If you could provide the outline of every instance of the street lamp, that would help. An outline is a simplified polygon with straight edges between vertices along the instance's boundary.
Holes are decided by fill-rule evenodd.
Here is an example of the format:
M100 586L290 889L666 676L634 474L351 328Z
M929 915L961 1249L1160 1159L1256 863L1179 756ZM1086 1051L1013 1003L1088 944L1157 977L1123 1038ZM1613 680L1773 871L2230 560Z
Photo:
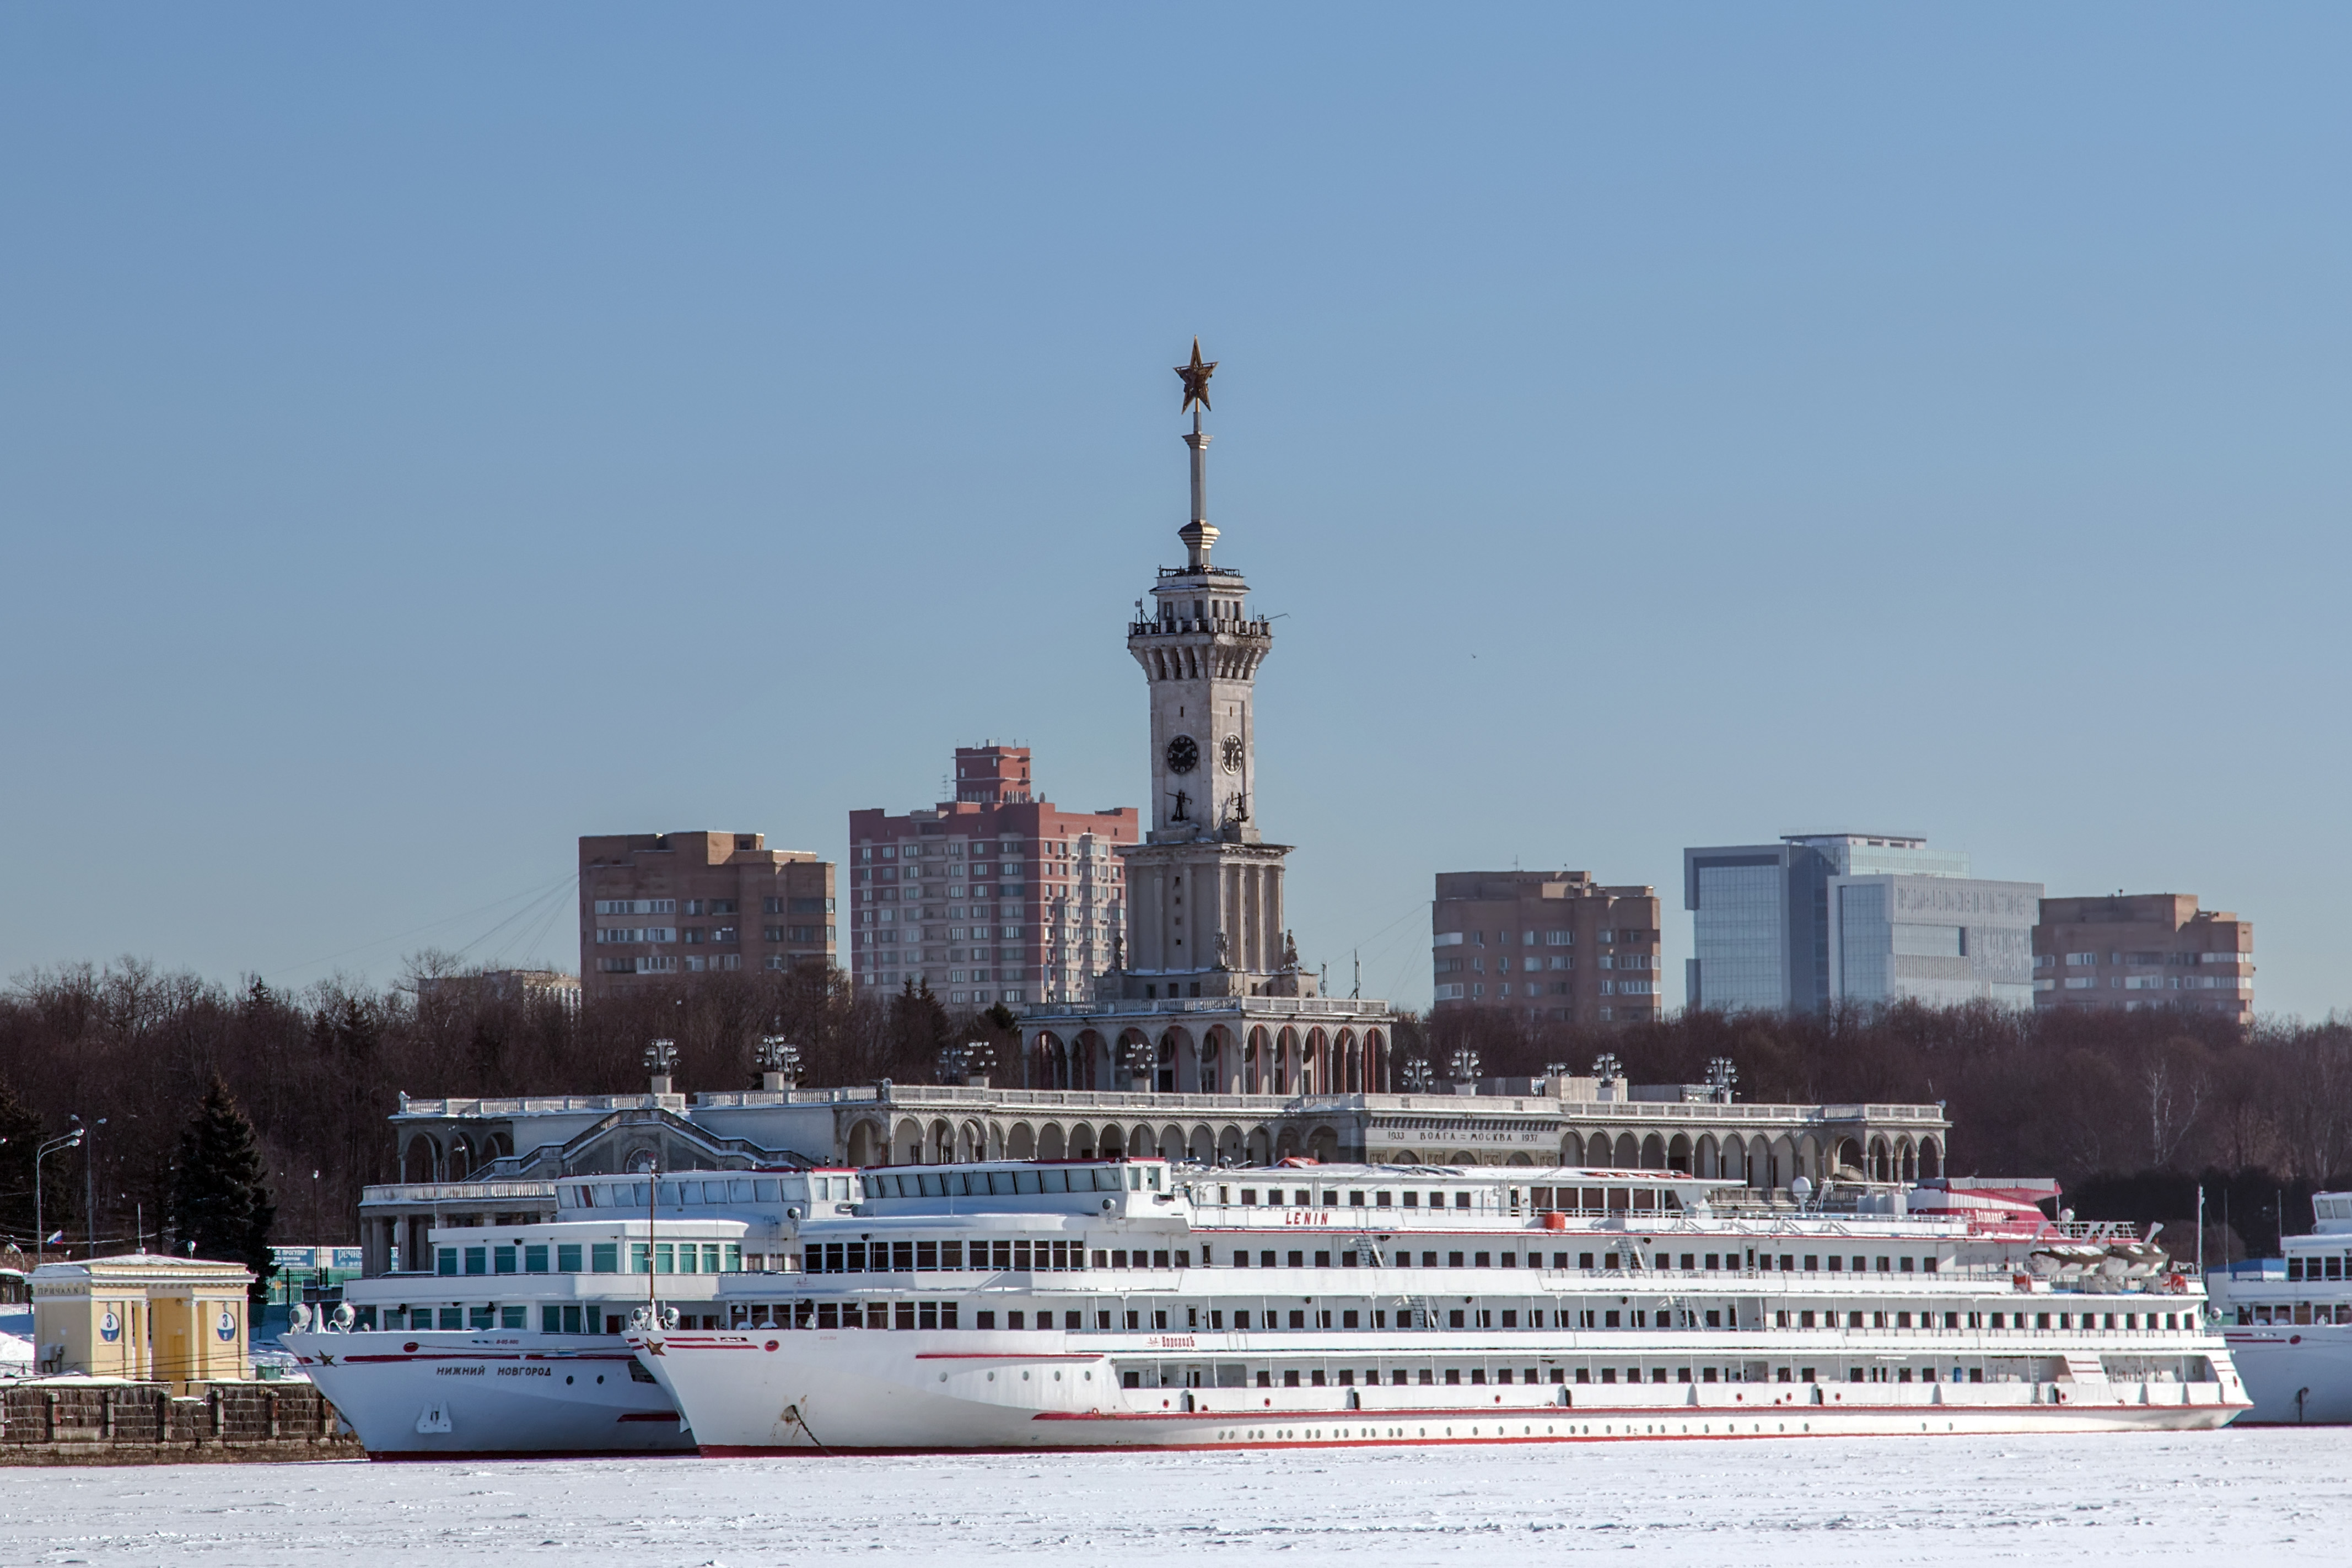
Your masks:
M107 1124L109 1119L101 1116L84 1129L89 1135L85 1148L86 1225L87 1255L94 1260L96 1253L96 1216L94 1174L95 1166L95 1128ZM77 1113L68 1119L77 1123L81 1120Z
M780 1035L765 1035L754 1051L755 1062L762 1072L762 1090L771 1092L787 1091L795 1084L801 1063L801 1052Z
M1708 1066L1708 1082L1716 1099L1722 1103L1730 1103L1738 1078L1736 1064L1730 1058L1718 1056L1710 1060Z
M36 1267L39 1267L40 1256L47 1239L43 1217L43 1190L40 1162L52 1153L79 1146L84 1140L85 1131L77 1127L75 1131L38 1145L36 1152Z

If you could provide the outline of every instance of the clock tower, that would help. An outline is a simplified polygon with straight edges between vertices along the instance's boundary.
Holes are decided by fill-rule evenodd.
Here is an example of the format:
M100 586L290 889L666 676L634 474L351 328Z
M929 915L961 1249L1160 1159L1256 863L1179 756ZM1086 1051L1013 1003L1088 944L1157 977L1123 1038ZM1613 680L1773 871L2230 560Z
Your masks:
M1271 623L1255 613L1242 573L1211 562L1219 530L1205 517L1205 455L1211 438L1201 427L1214 362L1202 362L1196 340L1191 364L1178 367L1193 427L1182 436L1191 452L1191 517L1178 534L1187 551L1184 565L1161 568L1148 600L1138 600L1127 645L1146 678L1150 702L1150 827L1142 843L1126 848L1129 917L1124 965L1100 977L1104 998L1314 994L1314 982L1300 970L1282 918L1285 846L1265 842L1255 812L1255 741L1254 695L1257 670L1272 648Z

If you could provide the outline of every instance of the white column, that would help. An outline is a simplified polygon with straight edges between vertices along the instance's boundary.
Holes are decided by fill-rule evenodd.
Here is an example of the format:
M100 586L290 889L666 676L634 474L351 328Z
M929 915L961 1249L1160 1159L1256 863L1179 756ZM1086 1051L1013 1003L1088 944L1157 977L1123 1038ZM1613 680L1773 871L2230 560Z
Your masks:
M1241 946L1241 967L1260 973L1267 967L1264 960L1264 924L1262 905L1262 872L1256 864L1250 864L1242 871L1241 915L1244 929Z

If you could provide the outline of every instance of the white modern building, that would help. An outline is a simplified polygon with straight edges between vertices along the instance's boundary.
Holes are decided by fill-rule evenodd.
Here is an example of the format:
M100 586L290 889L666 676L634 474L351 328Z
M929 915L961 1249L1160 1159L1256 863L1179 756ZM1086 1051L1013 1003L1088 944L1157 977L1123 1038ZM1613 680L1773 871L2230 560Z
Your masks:
M1693 848L1685 851L1685 906L1694 914L1694 955L1686 969L1686 1004L1727 1011L1759 1010L1822 1013L1839 1004L1886 1004L1907 999L1936 1005L1981 999L2021 1007L2032 1005L2032 933L2038 915L2042 884L1973 879L1967 852L1930 848L1922 838L1885 833L1788 835L1777 843Z

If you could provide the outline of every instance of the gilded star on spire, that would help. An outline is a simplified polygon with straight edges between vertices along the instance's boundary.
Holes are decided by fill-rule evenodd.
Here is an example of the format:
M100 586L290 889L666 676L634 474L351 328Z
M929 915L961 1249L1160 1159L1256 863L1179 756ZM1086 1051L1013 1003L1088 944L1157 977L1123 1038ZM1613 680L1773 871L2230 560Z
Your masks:
M1174 367L1183 382L1184 401L1181 413L1190 411L1196 401L1204 409L1211 408L1207 383L1218 364L1214 361L1203 362L1197 336L1193 342L1190 364Z

